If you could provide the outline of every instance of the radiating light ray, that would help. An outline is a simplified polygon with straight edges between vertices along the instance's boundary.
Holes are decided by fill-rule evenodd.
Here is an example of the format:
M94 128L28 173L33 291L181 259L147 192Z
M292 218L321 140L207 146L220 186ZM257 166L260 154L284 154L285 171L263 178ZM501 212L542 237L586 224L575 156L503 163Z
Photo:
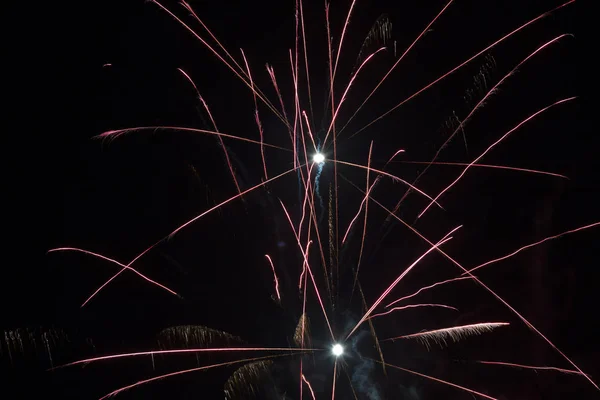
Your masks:
M468 392L472 394L480 396L490 400L498 400L498 399L482 393L476 391L460 385L431 376L420 373L415 371L400 367L396 365L385 363L386 366L406 372L415 375L437 382ZM366 358L374 362L381 363L380 361L368 358Z
M448 345L448 340L452 340L453 342L457 342L469 336L477 335L491 331L499 327L508 326L510 323L502 322L488 322L484 323L479 323L425 331L412 334L395 337L381 340L383 341L394 341L400 339L417 339L420 341L429 349L430 345L430 341L432 341L439 345Z
M372 91L360 105L348 120L344 126L339 130L338 135L348 126L348 124L352 121L356 115L368 101L383 83L396 67L408 53L424 35L428 32L430 28L451 4L454 0L450 0L429 24L423 30L411 44L398 59Z
M316 400L315 394L313 390L312 386L308 380L306 378L304 374L302 374L302 380L308 387L311 394L312 399L315 400Z
M281 297L279 287L279 280L278 280L274 265L271 258L268 254L264 254L267 259L271 267L273 273L274 279L275 290L277 297L278 301L281 301Z
M363 316L347 336L346 339L348 339L356 330L371 314L374 310L392 290L402 279L409 272L428 254L452 238L448 236L461 227L455 228L445 235L445 237L437 243L432 245L427 251L418 258L401 274L396 279L382 294L373 304L371 307Z
M437 83L472 61L502 42L528 26L558 10L570 4L575 2L575 0L570 0L556 7L551 10L544 13L520 26L477 53L456 67L442 75L438 78L413 94L383 114L376 118L371 122L360 129L349 137L352 138L376 122L380 120L404 104L428 89Z
M541 240L524 246L507 255L488 261L463 273L462 275L470 274L479 269L489 265L509 258L517 254L522 251L532 247L536 246L545 242L559 238L565 235L582 231L591 228L595 227L600 225L600 222L596 222L591 224L570 230L561 233L556 235L545 238Z
M354 167L372 171L376 173L390 178L394 180L394 181L398 181L404 184L410 188L414 190L423 196L431 200L435 204L442 209L444 208L436 201L438 200L433 198L423 191L414 186L408 182L399 177L383 171L358 164L339 160L334 160L335 163L337 163Z
M197 95L199 100L202 104L209 117L215 132L219 132L218 128L208 105L204 99L201 95L196 85L189 75L185 71L180 68L178 69L188 80L192 85ZM240 194L241 190L234 172L232 163L231 163L228 151L221 135L217 135L221 148L223 151L227 165L233 180L238 193ZM261 151L263 147L262 140L261 141Z
M435 200L439 199L440 197L460 180L471 166L473 164L479 161L481 158L513 132L529 121L536 117L536 116L557 105L576 99L576 97L568 97L570 98L563 99L553 103L539 110L522 121L513 128L506 133L499 139L491 145L479 156L471 163L465 167L461 174L449 185L444 189L436 196ZM418 219L427 211L433 202L432 202L418 215Z
M302 246L299 237L294 229L294 225L288 212L284 205L280 200L281 205L293 231L297 241L299 247L303 255L307 270L313 284L314 289L328 327L331 335L332 339L334 339L333 331L328 317L317 285L309 263L307 254L303 252Z
M218 204L195 217L182 225L168 235L162 238L147 248L141 253L136 256L131 262L126 265L126 267L130 267L137 261L160 243L173 237L179 231L206 215L210 213L250 192L286 175L295 170L295 167L285 172L269 179L246 190ZM93 298L106 286L128 268L123 268L109 279L94 292L88 298L82 305L81 307L85 306L89 301Z
M196 372L224 366L233 365L241 363L249 362L272 359L277 357L290 356L288 355L281 355L277 356L272 356L252 358L221 363L200 367L184 370L182 370L166 374L143 380L139 381L135 383L118 389L113 391L102 397L98 400L103 400L108 398L113 397L125 391L141 385L155 381L160 380L174 376L181 375L187 373Z
M581 371L571 370L556 367L544 366L534 366L521 364L504 362L494 361L483 361L477 360L476 363L488 365L494 365L505 366L524 369L530 369L538 371L538 370L543 371L556 371L562 373L569 374L582 375ZM590 375L583 374L588 377Z
M413 297L417 295L422 292L432 288L438 286L445 284L463 280L472 279L471 277L459 277L434 283L434 284L420 288L419 290L407 296L405 296L396 300L385 306L385 308L387 308L402 301Z
M570 179L566 176L561 174L538 170L515 167L505 166L500 165L480 164L472 164L471 167L477 167L495 169L500 169L513 171L530 173L551 176L566 179ZM398 163L413 164L437 165L460 166L466 166L470 163L446 162L431 162L409 161L397 161Z
M455 311L458 311L458 309L452 306L441 304L429 303L431 304L414 304L396 307L393 308L387 311L380 313L371 315L368 319L373 319L377 317L383 316L391 313L395 311L397 311L414 308L425 307L437 307L442 308L451 309Z
M265 179L268 179L268 175L267 171L265 158L264 153L264 145L263 130L261 121L259 115L258 105L256 97L256 92L252 89L253 98L255 109L255 122L259 131L260 143L261 160L262 160ZM245 55L242 48L240 49L246 68L248 78L250 82L251 87L254 89L255 85L251 75L251 71Z
M149 278L130 266L125 265L115 260L94 252L78 248L70 247L62 247L49 250L48 249L48 253L66 251L80 252L89 255L108 261L122 267L124 269L130 270L138 275L145 280L167 291L172 294L181 298L179 294L165 286Z
M152 355L179 354L215 353L248 352L268 351L281 352L291 352L295 353L300 352L304 352L321 351L322 349L285 348L279 347L275 347L271 348L267 347L224 347L220 348L204 348L182 349L158 350L137 352L123 353L116 354L83 359L49 369L51 370L95 362L115 359L136 357Z
M478 284L510 310L515 315L530 329L533 331L547 343L559 354L577 370L600 392L600 387L587 375L565 354L551 341L544 335L532 324L514 308L500 296L479 279L470 273L459 263L441 249L437 247L437 252L441 254L464 272L465 272ZM378 205L390 215L430 245L433 245L433 243L412 226L394 214L385 206L371 196L370 195L371 200ZM360 188L347 179L344 179L360 192L366 194Z
M260 145L262 142L242 137L236 136L213 131L199 129L186 127L164 126L145 126L143 127L134 127L108 131L94 137L94 139L108 139L113 140L123 135L136 132L148 130L153 131L163 130L172 131L179 131L184 132L199 133L218 136ZM278 146L265 143L262 145L272 148L291 152L292 150Z

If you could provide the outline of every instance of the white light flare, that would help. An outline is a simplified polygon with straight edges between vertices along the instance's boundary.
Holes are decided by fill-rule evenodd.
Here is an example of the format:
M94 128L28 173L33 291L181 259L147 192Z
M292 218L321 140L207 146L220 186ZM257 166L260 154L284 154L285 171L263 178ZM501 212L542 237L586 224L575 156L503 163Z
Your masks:
M340 344L334 344L332 348L332 354L336 357L338 357L342 355L344 351L344 349L342 345Z
M321 153L315 153L313 156L313 162L317 164L320 164L324 162L325 160L325 156Z

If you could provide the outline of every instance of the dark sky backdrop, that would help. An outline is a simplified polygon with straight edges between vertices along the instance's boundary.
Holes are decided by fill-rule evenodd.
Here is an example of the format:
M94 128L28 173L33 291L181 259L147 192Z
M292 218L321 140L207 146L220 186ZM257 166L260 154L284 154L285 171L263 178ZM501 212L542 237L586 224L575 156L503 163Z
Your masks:
M294 288L300 264L299 254L277 198L284 200L296 222L299 217L297 176L292 175L214 213L156 249L136 265L142 272L183 294L183 301L125 272L83 309L78 306L117 269L114 265L78 253L44 254L58 245L86 248L126 263L153 242L197 214L236 193L215 138L182 133L137 133L108 144L89 139L107 130L146 125L173 125L209 128L191 86L176 69L181 66L194 79L223 132L256 139L251 92L179 24L153 4L129 0L46 5L23 11L30 20L9 49L13 70L7 82L10 99L7 156L5 249L2 276L1 329L29 329L33 339L8 357L5 337L0 361L9 381L6 398L34 398L37 391L60 398L95 398L139 379L197 365L195 358L157 359L155 372L149 359L110 362L51 373L41 372L50 365L40 335L50 329L62 330L69 340L57 338L51 350L55 365L90 355L154 348L156 332L173 325L201 324L231 332L256 345L288 346L299 315L299 299ZM446 250L466 266L473 266L550 235L600 220L596 205L600 203L597 158L582 99L554 108L522 128L484 158L484 162L552 171L570 176L570 180L495 170L474 169L442 199L446 212L432 208L415 226L434 241L458 224L465 224ZM349 134L515 27L557 5L559 1L458 1L449 8L350 126L339 142L339 159L366 164L369 142L374 139L373 165L379 167L400 147L408 151L399 159L428 161L452 131L445 124L454 113L462 119L487 90L538 46L562 33L578 33L575 21L578 5L571 5L524 30L351 140ZM470 386L505 399L593 398L598 395L582 377L474 365L470 360L482 359L568 367L564 361L487 293L473 284L461 283L423 296L422 301L446 302L461 309L461 313L407 311L375 325L381 338L457 324L499 320L511 322L511 327L440 350L428 351L417 343L387 343L383 349L390 362ZM597 275L598 228L554 241L481 272L481 278L525 316L598 381ZM467 162L528 115L561 98L578 95L578 38L566 38L527 63L466 126L467 149L459 135L442 154L442 161ZM264 63L273 64L289 111L293 106L288 51L293 44L293 1L214 2L195 1L190 3L237 59L243 47L258 85L275 101ZM372 203L361 278L368 302L373 302L402 269L428 248L402 226L382 226L385 215ZM358 1L340 61L338 83L346 83L362 41L377 17L386 12L393 24L392 37L401 53L443 5L443 1ZM222 398L222 385L232 368L167 380L123 394L120 398ZM326 36L321 2L305 5L316 126L320 129L326 84ZM387 380L374 368L364 386L377 389L383 398L451 398L464 399L469 395L392 370ZM228 141L240 183L245 189L260 182L262 170L257 146ZM456 274L456 267L434 254L396 292L398 296ZM358 81L340 117L344 121L395 59L392 50L375 60ZM420 184L425 191L436 194L460 172L456 167L432 167ZM286 128L262 105L260 111L267 141L289 147ZM340 226L344 229L360 203L360 194L341 179ZM280 362L272 379L296 399L295 363ZM263 254L272 254L284 288L284 308L272 302L272 276ZM331 359L320 357L319 366L307 372L325 397L331 374ZM390 208L403 195L403 186L384 182L373 195ZM290 155L269 149L266 154L270 176L290 168ZM338 334L359 317L357 302L332 316ZM319 309L310 304L314 343L329 346ZM337 41L349 1L332 4L332 32ZM411 222L426 203L413 193L399 215ZM356 264L359 230L341 259L348 270ZM413 180L420 168L395 162L388 171ZM345 167L340 172L364 189L364 173ZM367 335L355 349L367 357L375 354ZM321 189L326 198L332 167L326 164ZM347 379L341 376L339 398L349 398ZM354 353L349 371L364 367ZM188 13L173 2L166 2L181 17ZM472 79L482 70L488 86ZM214 355L201 362L228 360Z

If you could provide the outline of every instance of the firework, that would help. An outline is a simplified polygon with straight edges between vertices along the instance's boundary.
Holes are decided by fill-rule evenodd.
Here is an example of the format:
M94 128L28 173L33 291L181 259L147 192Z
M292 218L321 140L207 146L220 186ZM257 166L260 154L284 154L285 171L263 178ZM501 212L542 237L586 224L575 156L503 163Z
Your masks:
M441 152L466 125L524 64L552 45L572 35L562 34L540 45L498 81L461 120L420 173L411 181L387 170L393 165L422 163L418 161L395 160L407 150L386 146L387 162L382 166L376 159L377 141L371 139L368 150L352 151L342 145L392 113L392 112L539 20L575 1L569 1L528 21L466 59L369 122L358 119L399 66L454 3L447 2L398 58L394 41L394 63L377 77L374 87L366 96L354 95L375 64L391 49L391 21L383 17L377 19L359 48L354 68L348 73L343 72L351 20L359 1L350 1L338 35L334 32L330 5L326 1L323 21L327 40L320 44L327 49L327 84L324 89L325 109L320 117L314 107L317 90L310 83L316 81L306 27L305 3L296 1L294 47L288 51L289 65L266 65L266 71L275 96L268 96L253 65L251 55L242 50L239 62L189 4L182 3L190 15L190 23L159 1L151 1L192 35L249 90L253 129L239 135L219 130L215 111L188 71L178 70L194 90L202 111L209 119L209 129L180 126L150 126L112 130L96 137L109 142L125 135L165 132L215 137L230 181L234 183L236 193L181 223L126 264L79 247L61 247L50 252L78 251L116 265L120 268L85 300L83 307L118 276L128 270L160 289L180 298L179 293L141 272L144 263L158 247L175 240L193 225L240 199L250 203L251 196L268 198L270 214L278 215L287 237L293 237L286 256L269 249L259 250L268 263L270 292L278 308L293 316L287 339L294 346L245 345L242 337L205 326L187 325L169 328L159 333L160 350L129 352L87 358L67 363L63 367L127 358L148 357L171 357L193 353L204 365L159 375L112 391L105 398L145 384L175 376L238 364L224 385L226 399L247 395L260 396L266 386L278 387L275 371L285 370L295 388L293 398L344 398L365 392L365 370L371 364L398 370L447 387L492 400L496 397L441 377L386 362L383 356L395 352L392 346L415 339L429 350L432 343L448 346L497 329L510 331L514 322L474 322L434 328L381 340L377 332L394 330L395 324L388 323L413 311L430 310L451 313L460 310L453 305L429 301L400 305L405 300L438 292L440 286L477 285L510 311L507 317L519 320L558 353L573 368L541 367L498 361L476 361L480 364L556 371L584 378L599 391L597 384L531 322L473 272L555 238L600 226L600 221L548 237L469 269L449 255L451 240L462 236L462 225L455 226L435 240L407 222L401 212L409 193L417 193L420 211L411 216L419 221L434 204L440 213L447 210L442 197L472 169L480 168L567 178L559 173L480 162L491 150L536 119L576 99L570 96L548 104L522 119L469 162L459 163L438 161ZM380 289L365 294L361 282L364 276L378 275L368 231L374 222L397 221L422 243L393 273L393 277L373 286ZM434 259L448 261L456 267L452 278L441 277L399 297L403 285ZM463 166L462 172L435 196L420 183L432 165ZM245 183L230 143L242 146L260 160L260 171L253 184ZM399 183L404 190L389 208L377 196L375 190L390 183ZM278 136L270 131L267 114L280 122ZM366 174L364 189L345 174ZM238 358L211 364L206 358L225 355ZM271 150L286 158L285 163L269 157ZM347 189L357 188L351 195L342 191L341 182L348 181ZM339 378L342 370L348 378L350 391ZM289 73L292 81L284 86L280 77ZM239 358L250 351L255 358ZM326 376L318 386L314 377ZM261 231L251 226L249 236ZM270 395L282 396L277 388ZM293 91L289 99L284 89ZM297 187L298 199L291 195ZM353 234L359 237L359 245L353 239ZM366 163L359 162L366 154Z

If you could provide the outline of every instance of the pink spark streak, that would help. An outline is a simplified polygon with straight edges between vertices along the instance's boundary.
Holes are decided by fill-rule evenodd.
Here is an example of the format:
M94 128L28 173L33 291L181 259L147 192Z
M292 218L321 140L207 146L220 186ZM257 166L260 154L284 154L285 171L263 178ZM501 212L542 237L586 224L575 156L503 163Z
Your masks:
M316 400L315 394L312 387L310 383L306 378L304 374L302 374L302 379L306 384L308 387L311 394L312 399L315 400Z
M494 169L501 169L514 171L531 173L556 177L566 179L570 179L566 176L561 174L531 169L498 165L482 164L472 164L471 167L478 167ZM470 163L446 162L431 162L409 161L398 161L399 163L414 164L437 165L460 166L466 166Z
M218 132L186 127L164 126L145 126L143 127L137 127L114 130L108 131L94 137L94 139L115 139L123 135L139 131L148 130L156 131L161 130L168 130L186 132L199 133L213 135L242 141L259 145L262 143L259 141ZM291 150L279 146L263 143L264 146L286 151L291 152Z
M600 387L587 375L567 356L532 324L514 308L479 279L470 273L459 263L441 249L439 248L436 250L464 272L467 272L470 277L499 301L518 317L527 327L533 331L554 349L558 353L584 376L596 389L600 391ZM430 245L434 244L430 241L423 235L409 224L394 214L382 204L375 199L371 197L371 200L378 205L390 215ZM359 191L365 194L362 190L351 182L347 181Z
M412 374L450 386L451 386L464 391L492 400L498 400L498 399L476 391L450 382L414 371L394 365L387 363L383 363L377 360L371 359L371 360L384 365Z
M470 274L477 270L481 268L500 261L504 260L513 256L522 251L548 241L556 239L568 234L575 233L587 229L595 227L600 225L600 222L596 222L591 224L574 229L567 231L561 233L556 235L545 238L541 240L524 246L507 255L486 262L463 273L462 275L466 274Z
M183 349L162 350L124 353L96 357L80 360L56 367L50 369L52 370L81 364L85 364L93 362L115 359L151 355L151 356L163 354L178 354L201 353L241 352L262 351L283 351L298 352L317 351L318 349L279 348L253 347L249 347L247 348L205 348Z
M218 132L219 130L213 117L209 107L205 100L201 95L196 85L189 75L183 69L179 68L178 69L188 80L192 85L197 94L198 98L202 104L210 119L215 132ZM226 146L221 135L218 136L219 143L224 154L227 165L233 180L238 193L242 192L241 190L234 172ZM260 147L263 148L263 144L261 139Z
M351 297L354 292L358 280L358 276L362 258L366 233L367 226L368 208L368 196L365 196L365 213L364 217L363 230L361 239L361 243L356 271L353 285ZM369 189L369 180L371 160L373 141L371 141L368 157L367 163L366 184L365 189L368 193Z
M397 307L395 307L387 311L370 316L368 319L372 319L377 317L382 316L389 314L394 311L396 311L414 308L423 307L436 307L450 309L457 311L458 311L458 309L454 307L442 304L429 303L427 304L416 304L408 305Z
M135 383L118 389L100 398L99 400L103 400L108 398L113 397L125 391L144 384L174 376L175 376L187 373L200 371L214 368L224 366L232 365L246 362L250 362L269 359L278 357L282 356L269 356L265 357L250 358L215 364L212 365L183 370L178 371L166 374L143 380L139 381Z
M349 137L353 137L367 128L379 120L383 118L407 102L445 78L491 49L508 38L512 36L526 27L560 9L570 4L575 2L575 0L571 0L546 12L520 26L477 53L451 70L442 75L438 78L413 94L386 112L375 119L370 123L366 125Z
M378 176L373 183L368 189L359 207L357 213L351 221L349 225L343 238L342 243L345 243L350 230L354 223L358 218L362 210L363 205L367 202L368 195L370 192L378 182L380 177ZM406 150L400 149L387 161L383 168L384 169L398 154L406 152L404 151Z
M397 66L407 54L426 33L430 28L433 23L439 18L450 5L454 0L450 0L436 16L423 30L412 43L405 51L388 71L378 84L356 110L352 116L348 120L344 126L339 132L340 133L344 130L362 108L365 104L373 95Z
M259 116L258 105L256 97L256 91L252 90L255 109L255 120L259 133L260 141L261 145L260 146L261 156L265 178L268 179L268 175L266 165L264 153L264 148L263 141L264 143L262 123ZM240 49L246 68L248 78L250 82L251 87L254 88L254 82L251 75L251 71L245 55L242 48Z
M385 306L385 308L387 308L402 301L413 297L424 291L440 285L441 285L458 281L464 280L471 279L471 277L458 277L460 278L455 278L443 281L437 282L431 285L423 287L414 293L396 300Z
M538 115L555 106L575 99L577 97L572 97L563 99L556 102L539 110L522 121L513 128L506 133L499 139L487 148L484 152L465 168L461 174L449 185L444 189L436 196L435 200L439 199L442 195L458 182L472 165L480 160L486 154L498 144L520 127ZM432 201L418 216L419 218L426 212L433 203Z
M276 273L274 265L270 256L266 254L265 256L269 262L270 265L272 269L274 278L275 289L277 297L278 300L281 301L281 298L279 288L279 282Z
M555 371L567 374L571 374L582 375L582 373L578 371L574 370L570 370L556 367L542 366L533 366L514 363L503 362L491 361L475 361L480 364L491 365L496 365L513 367L518 368L538 370L548 370ZM585 373L584 375L588 376Z
M307 254L303 251L300 239L294 228L294 226L290 216L287 210L284 205L280 200L281 205L293 231L297 241L300 250L303 254L304 261L312 282L320 305L325 319L331 335L332 339L335 340L332 328L324 306L323 302L311 269L308 259Z
M181 297L179 294L165 286L149 278L141 273L135 269L121 263L115 260L94 252L78 248L68 247L62 247L49 250L48 253L63 251L70 251L79 252L99 258L108 261L117 265L123 267L123 269L128 269L135 273L147 281L167 291L176 296Z
M376 173L390 178L396 181L401 182L425 197L429 199L439 207L443 209L443 208L438 202L437 204L437 199L433 198L415 186L404 180L396 176L383 171L358 164L343 161L339 160L333 160L337 165L337 163L341 164L355 167L372 171Z
M437 244L433 244L429 249L416 260L401 274L398 277L382 294L377 301L375 301L371 307L363 316L347 336L346 339L348 339L356 330L371 314L374 310L392 290L408 272L410 272L417 264L420 261L428 254L446 242L452 239L452 237L447 237L455 231L460 228L460 226L455 228L446 234Z
M122 269L114 275L102 285L83 303L81 307L85 306L89 301L93 298L108 284L139 259L163 241L172 238L177 232L211 212L234 200L283 176L295 170L296 169L291 169L270 179L254 186L222 202L200 214L179 227L171 233L156 242L134 258L133 260Z

